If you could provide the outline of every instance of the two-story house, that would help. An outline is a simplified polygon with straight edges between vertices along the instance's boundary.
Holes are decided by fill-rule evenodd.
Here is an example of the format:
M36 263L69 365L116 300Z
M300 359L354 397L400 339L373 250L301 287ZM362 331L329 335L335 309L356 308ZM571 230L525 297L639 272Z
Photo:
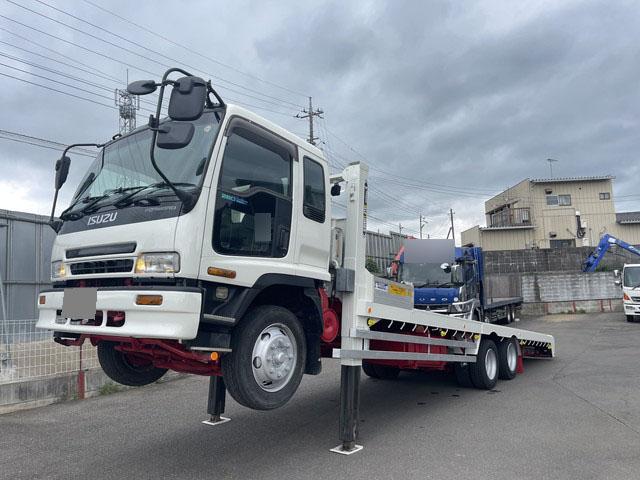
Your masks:
M475 226L461 233L462 245L475 245L487 250L506 250L536 248L553 248L596 245L601 236L608 233L633 244L640 244L640 212L615 213L612 179L616 177L608 176L538 179L526 179L485 202L486 227Z

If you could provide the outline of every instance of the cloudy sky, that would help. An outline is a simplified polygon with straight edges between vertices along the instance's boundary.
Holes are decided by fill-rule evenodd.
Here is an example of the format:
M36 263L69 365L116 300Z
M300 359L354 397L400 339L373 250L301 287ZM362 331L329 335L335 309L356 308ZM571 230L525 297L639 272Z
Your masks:
M58 146L37 139L63 143L105 141L118 131L118 117L113 105L113 88L125 86L127 79L158 78L167 67L179 65L212 80L224 98L252 109L303 137L309 124L294 117L312 95L314 106L324 109L324 119L316 123L316 132L335 170L349 161L365 159L372 167L371 228L386 231L401 222L405 233L416 234L420 213L427 217L425 232L440 238L447 234L449 208L455 212L456 233L483 221L483 200L525 178L549 177L547 158L554 158L553 176L584 176L613 174L617 211L640 210L639 176L640 128L640 4L633 1L448 2L444 1L228 2L217 1L145 2L85 0L0 0L0 209L48 214L53 194L53 168ZM74 154L70 179L61 192L61 204L65 207L91 158ZM138 123L143 124L149 112L141 110Z

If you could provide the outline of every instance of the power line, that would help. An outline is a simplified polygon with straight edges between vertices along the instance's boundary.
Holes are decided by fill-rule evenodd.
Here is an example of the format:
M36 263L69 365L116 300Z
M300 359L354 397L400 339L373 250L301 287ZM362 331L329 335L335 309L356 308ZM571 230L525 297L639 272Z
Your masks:
M60 151L62 151L68 146L62 143L37 137L10 131L0 130L0 138L3 139L50 149ZM75 155L84 156L95 158L96 153L86 149L78 147L76 147L71 150Z
M40 44L24 36L20 35L0 26L0 30L10 34L21 39L37 46L43 49L51 52L62 57L70 60L91 69L96 71L117 82L120 82L121 80L98 69L66 55L60 53L55 50ZM21 48L17 47L13 46L16 48Z
M210 61L236 72L274 87L289 92L306 97L309 96L291 89L268 81L248 73L241 71L196 51L184 45L178 43L149 29L115 13L96 4L88 0L82 0L87 3L119 19L147 32L172 44Z
M176 63L182 64L186 67L206 74L221 81L235 86L282 102L290 104L297 108L288 107L284 105L274 104L280 107L294 110L298 110L300 105L259 92L201 70L172 58L138 43L88 21L78 17L46 3L40 0L35 0L39 3L91 26L109 34L161 57ZM73 26L65 23L17 3L12 0L5 0L8 2L51 21L59 24L97 40L162 66L169 69L171 66L125 47L121 46ZM274 103L228 88L230 87L223 87L230 91L269 103Z

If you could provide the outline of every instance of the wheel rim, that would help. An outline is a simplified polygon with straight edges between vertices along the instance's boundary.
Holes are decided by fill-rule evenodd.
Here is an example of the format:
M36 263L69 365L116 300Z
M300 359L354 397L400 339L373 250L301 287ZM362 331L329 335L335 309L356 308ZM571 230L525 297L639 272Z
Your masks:
M487 351L485 355L485 368L487 376L491 381L496 377L497 371L497 359L496 354L494 349L490 348Z
M293 375L297 359L297 345L292 331L285 325L278 323L268 326L259 334L253 348L252 357L252 368L253 376L260 388L268 392L275 392L280 390L288 384Z
M507 346L506 353L507 364L510 371L515 371L517 364L517 357L516 348L513 342L509 342Z

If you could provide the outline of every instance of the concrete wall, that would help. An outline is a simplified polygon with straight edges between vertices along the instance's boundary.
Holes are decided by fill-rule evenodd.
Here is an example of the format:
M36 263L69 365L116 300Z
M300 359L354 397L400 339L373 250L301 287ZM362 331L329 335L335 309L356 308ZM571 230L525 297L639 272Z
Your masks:
M622 294L621 288L615 285L613 273L609 272L593 272L589 274L560 273L521 275L522 294L524 301L529 303L538 302L555 302L581 300L593 300L621 298Z
M485 273L490 274L527 273L581 271L581 266L593 249L589 247L574 248L492 251L485 252ZM616 246L612 246L600 262L599 266L611 271L615 269L621 269L624 263L640 263L640 258Z
M107 377L101 369L90 369L80 372L73 372L47 377L3 383L0 388L0 414L9 413L15 411L43 406L64 401L78 399L99 395L104 385L114 385L113 381ZM186 375L169 371L160 381L169 381ZM123 389L136 387L118 386Z

